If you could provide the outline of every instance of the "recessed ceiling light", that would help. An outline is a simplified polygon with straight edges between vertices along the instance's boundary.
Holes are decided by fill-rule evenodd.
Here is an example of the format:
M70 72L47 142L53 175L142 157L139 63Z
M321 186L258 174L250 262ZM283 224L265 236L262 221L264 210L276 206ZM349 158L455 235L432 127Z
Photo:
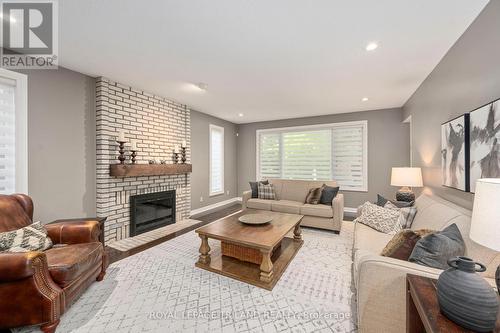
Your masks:
M242 113L238 113L239 118L240 117L243 117L245 115Z
M372 51L378 48L379 46L377 42L370 42L366 47L366 51Z
M367 97L363 97L361 101L364 102L368 101L369 99Z
M208 88L208 84L201 82L199 83L197 83L196 86L201 90L202 90L206 91Z

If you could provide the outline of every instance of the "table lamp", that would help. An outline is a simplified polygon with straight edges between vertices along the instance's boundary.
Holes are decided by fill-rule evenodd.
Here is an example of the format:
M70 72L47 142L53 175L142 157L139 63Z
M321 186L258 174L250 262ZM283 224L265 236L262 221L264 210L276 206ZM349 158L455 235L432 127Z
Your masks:
M476 185L476 189L473 207L470 234L471 240L495 251L500 251L500 178L486 178L477 180ZM496 271L496 278L497 290L500 294L500 265Z
M423 187L421 169L416 167L393 167L391 174L391 186L399 186L401 187L396 194L396 200L410 202L415 200L415 195L411 189L411 187Z

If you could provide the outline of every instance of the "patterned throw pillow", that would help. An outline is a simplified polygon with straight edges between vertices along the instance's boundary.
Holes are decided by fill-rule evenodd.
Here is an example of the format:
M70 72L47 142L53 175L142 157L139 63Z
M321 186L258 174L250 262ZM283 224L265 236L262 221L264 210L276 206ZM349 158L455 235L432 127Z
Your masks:
M387 208L398 210L400 213L399 223L403 229L410 229L414 219L417 212L417 208L415 207L407 207L399 208L393 203L391 201L387 201L384 207Z
M361 208L361 215L353 221L358 222L366 225L378 231L388 234L395 234L402 229L399 220L400 216L400 212L394 209L387 208L376 205L369 202L366 202Z
M263 180L265 181L255 182L249 182L249 183L251 190L252 194L251 195L252 198L258 198L258 184L261 183L266 185L269 184L268 180Z
M423 237L435 231L424 229L418 230L404 229L396 234L389 242L382 251L381 254L383 256L389 257L406 261L408 260L417 242Z
M275 200L276 198L275 192L274 189L273 184L265 184L259 183L258 186L258 198L260 199L271 200Z
M40 251L46 250L52 247L52 241L47 235L46 229L42 226L39 221L17 230L1 233L0 234L0 252L17 252Z
M310 189L306 197L305 202L306 204L310 204L317 205L320 201L321 195L322 197L323 188L321 187L317 188L314 188Z

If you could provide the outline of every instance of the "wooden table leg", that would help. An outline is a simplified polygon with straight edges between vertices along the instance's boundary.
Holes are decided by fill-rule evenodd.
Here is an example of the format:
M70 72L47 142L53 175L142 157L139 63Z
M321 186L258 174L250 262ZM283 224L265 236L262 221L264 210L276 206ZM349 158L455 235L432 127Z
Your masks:
M262 262L260 266L260 280L267 283L272 281L273 274L273 264L271 260L271 250L261 250L262 256Z
M407 281L406 302L406 308L407 306L406 315L406 324L407 328L406 333L420 333L426 331L419 315L411 294L409 283Z
M201 235L200 233L199 237L201 238L201 244L199 250L200 253L198 262L202 264L209 264L211 260L210 254L209 253L211 249L208 243L208 237L205 235Z
M295 226L294 233L294 240L297 241L301 241L302 239L300 224L298 224Z

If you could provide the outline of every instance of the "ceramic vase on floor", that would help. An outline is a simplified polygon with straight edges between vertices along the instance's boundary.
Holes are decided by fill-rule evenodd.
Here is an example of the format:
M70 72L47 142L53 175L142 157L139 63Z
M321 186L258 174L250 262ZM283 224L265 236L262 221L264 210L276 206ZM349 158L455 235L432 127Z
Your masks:
M452 321L465 328L479 332L490 332L494 329L499 308L498 297L494 290L477 272L482 272L486 270L485 266L466 257L458 257L447 262L451 267L440 275L437 284L437 294L441 312Z

